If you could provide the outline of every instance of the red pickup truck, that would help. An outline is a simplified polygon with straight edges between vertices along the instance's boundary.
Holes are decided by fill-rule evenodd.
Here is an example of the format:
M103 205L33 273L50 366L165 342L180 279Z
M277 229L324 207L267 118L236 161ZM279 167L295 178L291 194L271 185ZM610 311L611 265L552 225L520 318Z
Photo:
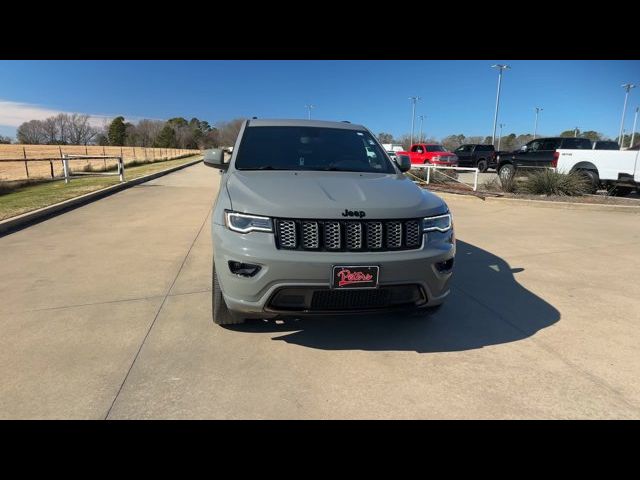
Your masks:
M408 152L396 152L397 155L408 155L412 164L423 164L428 163L436 165L451 166L457 166L458 162L458 157L441 145L435 144L427 144L419 143L411 146Z

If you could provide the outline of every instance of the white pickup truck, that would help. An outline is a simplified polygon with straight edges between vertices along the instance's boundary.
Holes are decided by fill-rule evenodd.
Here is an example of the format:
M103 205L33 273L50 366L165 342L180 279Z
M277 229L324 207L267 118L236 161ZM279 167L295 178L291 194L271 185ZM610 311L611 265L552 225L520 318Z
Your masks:
M639 158L640 150L625 150L621 151L607 150L567 149L559 149L556 170L561 173L568 173L572 171L582 171L591 181L594 191L602 187L608 189L615 195L625 196L638 188L640 192L640 169Z

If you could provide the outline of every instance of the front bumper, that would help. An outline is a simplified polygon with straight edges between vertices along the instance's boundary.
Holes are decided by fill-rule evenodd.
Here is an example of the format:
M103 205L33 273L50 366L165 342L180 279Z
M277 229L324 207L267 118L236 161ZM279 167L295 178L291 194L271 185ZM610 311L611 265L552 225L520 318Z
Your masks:
M325 252L278 250L275 245L274 235L270 233L256 232L241 234L231 231L224 226L215 223L211 226L217 277L228 308L248 318L270 318L290 313L273 308L270 302L276 293L284 288L313 287L322 290L329 289L333 265L379 265L379 288L397 285L417 285L425 295L420 305L425 307L439 305L449 293L449 283L452 271L439 272L436 264L452 259L455 254L455 243L452 243L453 231L445 233L434 232L424 235L432 235L431 242L425 237L421 248L414 250L357 253L349 252ZM230 272L228 261L256 264L262 267L254 277L243 277ZM297 315L329 312L300 311Z

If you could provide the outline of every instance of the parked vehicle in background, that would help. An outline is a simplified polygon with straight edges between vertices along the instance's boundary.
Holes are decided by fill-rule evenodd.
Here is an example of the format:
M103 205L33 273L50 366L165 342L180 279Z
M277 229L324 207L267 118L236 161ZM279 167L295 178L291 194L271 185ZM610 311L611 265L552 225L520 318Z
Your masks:
M390 144L382 144L382 147L388 152L396 152L403 151L404 149L403 145L398 144L394 144L388 143Z
M640 151L636 150L614 151L615 150L558 149L557 171L563 173L575 171L581 172L589 179L593 192L600 188L606 188L612 195L623 196L628 194L640 187L640 166L638 162L640 155Z
M596 150L620 150L620 146L619 145L616 141L607 140L605 141L597 141L593 142L593 149Z
M498 155L498 174L503 179L507 179L515 175L516 171L520 169L539 168L556 168L558 160L558 149L592 150L592 144L590 140L585 138L563 137L550 137L548 138L540 138L533 140L522 146L519 150L506 154L503 153Z
M391 160L396 161L397 159L397 155L396 151L385 150Z
M458 162L458 157L453 153L447 150L444 146L437 144L430 144L418 143L411 146L408 152L405 151L397 152L398 155L401 154L409 156L412 164L429 164L447 166L457 166Z
M493 145L479 144L463 144L453 152L458 158L458 165L462 167L471 167L478 168L479 172L484 172L489 168L496 168L496 153Z

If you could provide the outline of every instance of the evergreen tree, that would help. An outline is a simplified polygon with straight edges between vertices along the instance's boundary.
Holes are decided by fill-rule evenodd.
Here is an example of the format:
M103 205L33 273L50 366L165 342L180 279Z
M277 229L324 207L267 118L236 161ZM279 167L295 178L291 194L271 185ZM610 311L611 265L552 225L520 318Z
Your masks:
M127 124L124 121L124 117L120 116L114 118L109 126L108 131L108 137L109 145L116 146L122 146L125 144Z

